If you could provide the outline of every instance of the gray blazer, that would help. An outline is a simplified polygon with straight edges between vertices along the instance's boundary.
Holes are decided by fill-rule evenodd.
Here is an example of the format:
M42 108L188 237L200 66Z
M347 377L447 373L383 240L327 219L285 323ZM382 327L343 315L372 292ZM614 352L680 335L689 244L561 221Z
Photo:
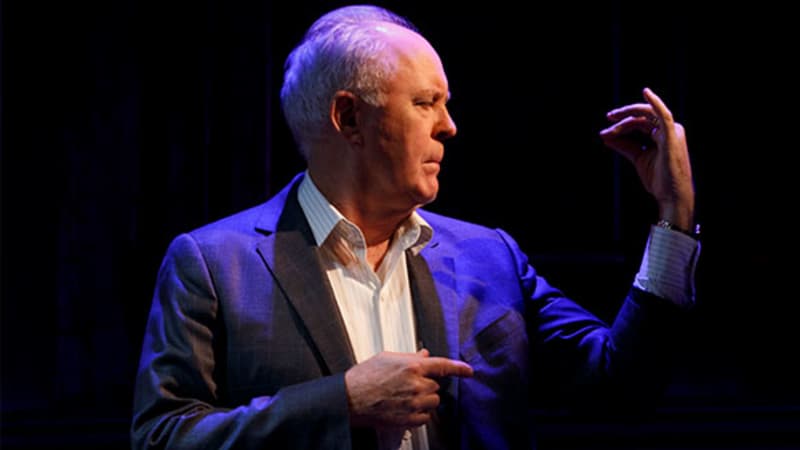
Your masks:
M319 259L318 248L296 198L301 175L268 202L180 236L171 243L160 268L137 374L131 435L134 449L156 448L329 449L374 448L374 432L350 428L343 372L356 363L346 331ZM418 337L433 354L466 361L475 369L474 378L441 380L441 403L428 427L432 449L533 449L528 385L538 371L556 372L557 378L594 391L611 392L613 401L641 396L643 381L663 380L663 367L669 361L665 339L678 316L678 308L633 287L611 327L539 278L511 237L503 232L421 211L434 230L433 239L419 255L407 254Z

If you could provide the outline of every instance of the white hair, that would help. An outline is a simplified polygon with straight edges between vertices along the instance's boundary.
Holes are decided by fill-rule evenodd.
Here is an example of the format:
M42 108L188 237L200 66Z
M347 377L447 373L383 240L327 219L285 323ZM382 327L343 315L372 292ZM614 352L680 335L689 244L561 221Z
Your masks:
M283 113L303 157L308 159L311 145L321 136L329 122L330 103L338 90L351 91L370 105L379 106L382 102L382 84L395 70L393 59L384 57L387 44L378 28L379 23L393 23L417 32L416 27L405 19L383 8L367 5L341 7L323 15L309 28L301 42L289 55L286 61L284 79L280 95Z

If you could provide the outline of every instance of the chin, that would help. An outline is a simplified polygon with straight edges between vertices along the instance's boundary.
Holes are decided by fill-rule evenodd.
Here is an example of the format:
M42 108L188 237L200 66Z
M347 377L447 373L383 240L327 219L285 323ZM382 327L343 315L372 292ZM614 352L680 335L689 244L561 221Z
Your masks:
M434 181L433 183L427 183L424 189L421 189L417 194L418 203L422 205L428 204L432 202L437 198L438 192L438 181Z

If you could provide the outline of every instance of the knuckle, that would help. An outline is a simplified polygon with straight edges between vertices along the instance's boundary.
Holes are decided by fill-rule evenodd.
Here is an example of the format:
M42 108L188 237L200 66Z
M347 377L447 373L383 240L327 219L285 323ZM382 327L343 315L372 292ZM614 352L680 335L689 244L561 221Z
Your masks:
M424 408L423 402L421 398L422 397L416 397L409 399L406 403L406 407L411 411L416 411L414 412L422 411Z
M413 387L413 393L416 395L420 395L436 391L438 387L436 383L429 379L420 378L414 382Z
M403 368L403 372L409 375L418 375L423 373L423 366L419 361L411 360L405 364Z

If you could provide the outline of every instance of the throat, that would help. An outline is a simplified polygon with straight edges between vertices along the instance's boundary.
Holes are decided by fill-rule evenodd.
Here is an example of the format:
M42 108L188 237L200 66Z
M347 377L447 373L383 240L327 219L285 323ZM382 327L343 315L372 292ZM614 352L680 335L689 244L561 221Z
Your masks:
M366 251L366 255L367 261L373 271L377 273L379 268L385 257L387 253L390 244L390 240L385 240L375 245L371 245L367 247Z

